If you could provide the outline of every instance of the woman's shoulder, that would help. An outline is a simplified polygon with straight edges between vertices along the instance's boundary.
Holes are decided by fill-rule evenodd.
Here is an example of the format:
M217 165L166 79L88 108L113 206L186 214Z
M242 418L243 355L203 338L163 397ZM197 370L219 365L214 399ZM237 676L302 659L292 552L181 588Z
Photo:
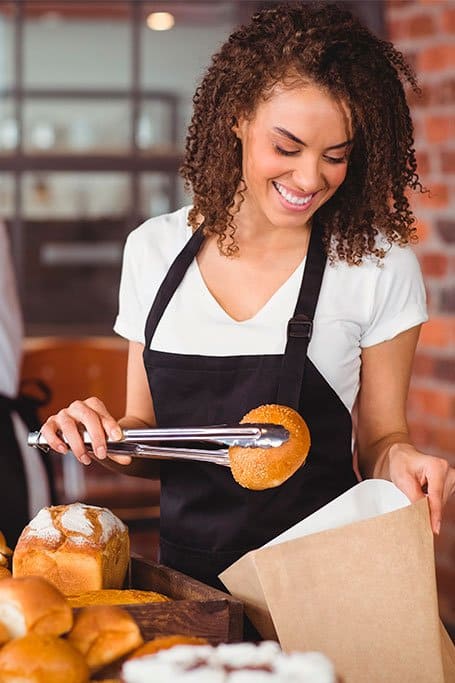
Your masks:
M415 252L411 244L401 245L397 243L392 243L382 236L378 236L376 240L376 248L383 250L383 256L381 258L373 254L364 255L362 262L358 265L353 265L349 264L345 261L335 260L332 264L334 271L343 272L346 278L359 281L364 278L383 279L384 277L407 276L415 274L420 272L420 266Z
M143 256L158 258L173 259L183 247L191 235L191 229L188 224L188 213L191 207L186 205L176 211L151 218L147 220L130 232L127 238L127 250L137 257Z

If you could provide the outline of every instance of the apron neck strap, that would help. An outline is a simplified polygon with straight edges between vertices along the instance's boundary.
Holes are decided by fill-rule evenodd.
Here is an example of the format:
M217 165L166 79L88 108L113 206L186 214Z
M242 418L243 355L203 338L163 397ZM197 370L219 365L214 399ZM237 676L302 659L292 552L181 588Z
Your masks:
M165 310L188 269L198 252L205 238L203 232L203 223L192 235L181 252L177 256L167 273L159 288L147 319L145 331L145 349L150 348L150 344L159 322Z
M288 406L298 411L303 380L304 370L308 347L311 338L314 318L326 263L326 255L322 239L322 230L315 220L312 228L303 277L293 317L288 321L287 332L287 342L282 367L276 403Z

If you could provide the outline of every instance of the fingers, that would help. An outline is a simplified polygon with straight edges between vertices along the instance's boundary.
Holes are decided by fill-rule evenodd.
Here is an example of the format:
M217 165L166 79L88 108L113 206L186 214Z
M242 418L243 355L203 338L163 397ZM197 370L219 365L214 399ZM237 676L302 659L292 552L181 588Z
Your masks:
M455 485L455 472L444 459L438 458L432 458L429 465L426 477L432 529L435 534L439 534L441 525L442 513L443 505L451 494Z
M132 460L131 456L125 455L121 455L115 454L111 452L108 452L108 458L112 460L121 465L127 465L131 464Z
M92 457L88 454L87 447L81 435L84 430L88 432L95 457L99 459L107 458L106 433L110 440L119 440L122 436L121 428L100 400L93 397L82 401L74 401L69 407L50 417L42 427L41 432L52 449L62 453L67 452L69 447L78 461L85 465L90 464Z

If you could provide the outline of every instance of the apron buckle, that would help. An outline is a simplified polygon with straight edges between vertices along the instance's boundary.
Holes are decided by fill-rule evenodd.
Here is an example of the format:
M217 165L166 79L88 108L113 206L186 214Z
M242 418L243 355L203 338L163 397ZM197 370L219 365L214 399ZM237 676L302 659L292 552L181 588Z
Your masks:
M313 321L308 318L305 314L298 314L292 318L288 321L287 332L287 337L305 338L309 340L311 338L313 326Z

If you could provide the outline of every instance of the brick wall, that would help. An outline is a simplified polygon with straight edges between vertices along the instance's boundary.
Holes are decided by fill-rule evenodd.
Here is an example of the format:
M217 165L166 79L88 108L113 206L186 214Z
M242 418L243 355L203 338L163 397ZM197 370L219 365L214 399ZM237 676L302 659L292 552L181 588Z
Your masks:
M403 51L415 68L422 91L421 97L409 96L416 130L416 147L420 175L424 184L430 191L429 195L413 196L413 206L418 220L419 244L416 249L425 277L429 303L430 321L424 325L417 351L409 401L409 422L416 444L425 452L445 457L455 467L455 0L388 0L386 7L386 20L390 39ZM441 612L444 620L455 630L455 496L446 507L441 535L436 541L436 558Z

